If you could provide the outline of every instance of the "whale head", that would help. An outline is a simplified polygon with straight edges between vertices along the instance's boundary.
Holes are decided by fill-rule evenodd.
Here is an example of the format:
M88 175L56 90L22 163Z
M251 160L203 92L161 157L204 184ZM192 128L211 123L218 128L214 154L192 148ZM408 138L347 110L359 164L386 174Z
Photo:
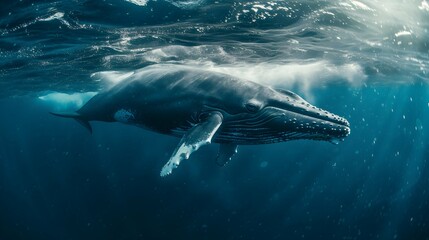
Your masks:
M285 141L301 139L318 140L327 141L336 144L343 140L350 134L350 123L345 119L327 111L312 105L296 94L290 91L269 89L271 90L259 96L246 99L243 104L245 109L242 113L226 116L222 130L218 137L220 142L234 142L238 144L257 144L281 142Z

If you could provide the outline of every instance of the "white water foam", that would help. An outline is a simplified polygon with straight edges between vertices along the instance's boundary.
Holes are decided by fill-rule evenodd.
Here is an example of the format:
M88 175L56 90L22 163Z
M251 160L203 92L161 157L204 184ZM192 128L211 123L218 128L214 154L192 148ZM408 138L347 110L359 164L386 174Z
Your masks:
M148 0L126 0L124 1L129 2L138 6L146 6L148 2Z
M352 0L351 3L353 5L357 8L363 10L369 11L373 11L373 9L368 6L367 5L363 3L358 1Z
M177 45L171 45L166 47L158 48L142 53L141 56L145 61L151 62L158 63L183 59L199 61L201 62L209 60L217 60L223 62L234 62L235 58L227 53L221 46L202 45L190 47Z
M402 36L407 36L412 35L412 33L408 31L402 31L395 33L396 38L397 37Z
M47 17L38 19L38 21L42 22L46 22L56 20L60 21L62 23L69 28L74 29L84 28L86 26L75 23L76 25L77 26L72 26L68 21L64 19L65 14L62 12L57 12Z
M422 4L418 7L420 10L424 10L429 12L429 3L425 0L424 0L420 3Z
M166 0L166 1L179 8L184 9L191 9L202 5L205 1L206 0L184 0L180 1L174 0ZM134 4L138 6L146 6L149 1L150 0L124 0L127 2Z
M205 0L180 0L182 1L174 0L166 0L166 1L179 8L184 9L192 9L201 6L205 3Z
M355 87L361 86L367 78L361 66L356 63L352 63L341 65L335 65L326 61L321 61L305 64L264 64L250 65L250 64L234 66L218 66L214 65L207 68L213 71L232 75L236 77L245 79L260 83L261 84L276 87L292 88L297 89L308 98L312 97L311 91L313 88L322 87L332 82L345 83Z
M106 85L107 83L107 88L109 88L124 80L132 76L136 72L132 71L128 72L114 71L101 71L103 72L98 72L91 74L91 78L92 78L96 81L103 81Z
M227 74L245 80L250 80L268 86L277 87L281 87L289 89L297 89L308 98L313 97L311 89L323 87L330 83L344 83L354 87L358 87L362 85L367 78L362 67L356 63L351 63L340 65L336 65L326 61L318 61L318 62L299 64L240 64L216 65L210 62L194 64L193 65L187 64L190 69L205 69L211 71ZM157 64L149 67L130 72L110 71L98 72L91 75L101 81L105 81L109 88L122 81L130 78L137 77L143 72L150 68L158 67L167 69L175 65L163 64Z
M62 19L64 17L64 13L60 12L58 12L48 17L39 19L39 21L49 21L57 19Z

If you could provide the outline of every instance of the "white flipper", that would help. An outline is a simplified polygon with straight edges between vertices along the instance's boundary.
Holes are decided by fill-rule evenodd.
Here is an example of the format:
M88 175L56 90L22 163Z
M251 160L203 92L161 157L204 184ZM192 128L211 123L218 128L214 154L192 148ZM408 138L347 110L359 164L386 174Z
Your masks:
M237 153L237 148L239 147L235 144L230 143L226 144L220 144L219 149L218 155L217 156L216 163L220 166L225 166L232 158L235 153Z
M173 153L169 160L164 166L161 171L160 175L163 177L170 174L180 163L184 159L188 159L191 154L199 149L200 147L211 143L212 138L222 123L223 118L220 112L214 112L209 114L209 116L205 120L191 128L182 138L178 146Z

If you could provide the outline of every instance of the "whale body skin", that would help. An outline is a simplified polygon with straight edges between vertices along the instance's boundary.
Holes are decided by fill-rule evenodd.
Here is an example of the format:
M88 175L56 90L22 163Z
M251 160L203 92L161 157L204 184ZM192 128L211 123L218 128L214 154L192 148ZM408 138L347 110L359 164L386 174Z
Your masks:
M94 96L81 108L75 112L61 113L51 113L58 116L73 118L91 131L90 121L118 122L133 125L164 134L180 137L181 141L169 160L161 172L161 177L170 174L180 163L184 159L188 159L191 153L197 150L202 146L214 142L220 144L217 160L218 165L225 165L237 151L237 145L265 144L300 139L322 140L336 143L350 134L349 124L347 120L320 108L315 107L294 93L283 89L275 89L250 81L244 80L220 73L188 67L174 65L149 66L132 74L114 86Z

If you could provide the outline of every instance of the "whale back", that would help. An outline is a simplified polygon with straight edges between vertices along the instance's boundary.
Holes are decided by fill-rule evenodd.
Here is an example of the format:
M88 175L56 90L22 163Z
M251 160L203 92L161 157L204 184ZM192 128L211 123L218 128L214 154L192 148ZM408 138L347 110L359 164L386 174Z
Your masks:
M114 115L117 109L126 107L143 112L149 112L145 115L148 121L151 117L147 115L151 115L157 118L153 120L156 121L163 117L170 117L174 114L175 118L179 118L190 115L194 111L204 108L204 106L210 106L223 109L230 114L236 114L244 111L244 103L253 98L259 98L263 99L271 89L250 81L242 80L225 74L188 67L175 66L161 67L157 66L155 67L147 67L137 72L128 78L120 82L113 87L96 95L77 112L88 120L111 121L115 121Z

